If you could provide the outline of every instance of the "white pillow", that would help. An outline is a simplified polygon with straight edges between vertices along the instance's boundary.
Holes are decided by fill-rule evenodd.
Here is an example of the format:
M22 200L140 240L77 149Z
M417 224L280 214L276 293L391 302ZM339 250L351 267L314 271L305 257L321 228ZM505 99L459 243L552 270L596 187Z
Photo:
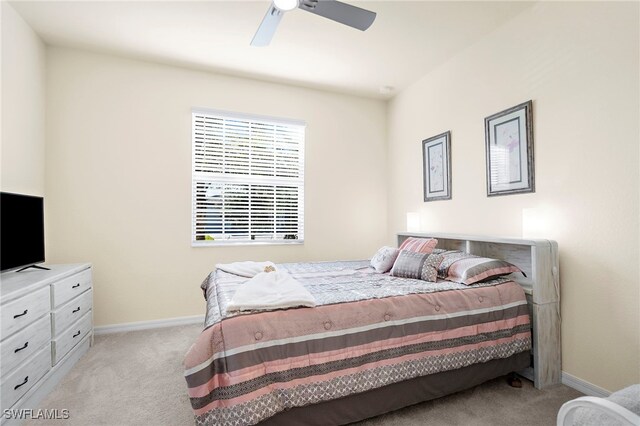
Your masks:
M377 272L382 273L388 272L392 267L399 253L399 249L397 248L386 246L382 246L371 259L371 265Z

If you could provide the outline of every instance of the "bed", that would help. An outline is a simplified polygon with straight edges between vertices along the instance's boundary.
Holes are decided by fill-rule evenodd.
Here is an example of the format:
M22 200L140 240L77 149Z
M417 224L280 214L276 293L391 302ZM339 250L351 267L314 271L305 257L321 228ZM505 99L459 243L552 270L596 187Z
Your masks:
M225 309L236 290L247 279L219 270L212 272L202 285L207 302L205 329L185 357L185 377L197 424L210 425L295 424L324 425L349 423L472 387L483 382L515 371L533 380L536 387L542 388L559 382L559 306L557 246L553 241L501 239L430 233L426 234L398 234L398 245L409 237L437 237L439 249L461 250L478 255L503 259L517 265L529 278L513 275L480 282L471 286L445 281L433 283L377 273L369 266L369 260L287 264L278 265L306 287L316 299L316 307L232 314Z

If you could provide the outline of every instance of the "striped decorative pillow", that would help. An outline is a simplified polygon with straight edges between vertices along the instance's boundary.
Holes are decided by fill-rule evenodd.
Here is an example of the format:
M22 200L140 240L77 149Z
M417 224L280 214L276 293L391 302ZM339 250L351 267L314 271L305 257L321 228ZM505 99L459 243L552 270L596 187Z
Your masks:
M485 280L505 275L516 272L519 272L526 276L522 270L516 266L508 262L496 259L476 256L471 254L459 251L450 251L443 254L443 261L439 264L438 271L438 277L451 281L469 285Z
M436 283L437 279L438 268L445 256L438 254L431 254L421 253L405 250L401 250L394 264L390 274L397 277L419 279Z
M423 238L409 237L403 241L399 248L401 250L406 250L415 252L420 253L425 253L430 254L436 246L438 242L436 239L430 238Z

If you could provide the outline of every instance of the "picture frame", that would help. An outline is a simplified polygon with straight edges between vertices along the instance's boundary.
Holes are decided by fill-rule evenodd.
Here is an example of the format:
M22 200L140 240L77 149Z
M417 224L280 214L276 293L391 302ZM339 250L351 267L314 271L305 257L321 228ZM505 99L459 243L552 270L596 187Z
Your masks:
M451 199L451 132L447 131L422 141L423 161L424 202Z
M487 197L535 192L534 147L532 109L532 100L525 102L485 118L486 175Z

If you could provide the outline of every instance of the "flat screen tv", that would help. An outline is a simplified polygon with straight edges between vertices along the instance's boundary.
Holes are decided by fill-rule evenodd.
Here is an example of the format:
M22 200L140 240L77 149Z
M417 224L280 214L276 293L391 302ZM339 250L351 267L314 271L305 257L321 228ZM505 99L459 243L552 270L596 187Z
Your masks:
M0 267L2 271L33 265L45 261L44 218L44 203L42 197L24 195L11 193L0 192L0 238L1 242L0 253Z

